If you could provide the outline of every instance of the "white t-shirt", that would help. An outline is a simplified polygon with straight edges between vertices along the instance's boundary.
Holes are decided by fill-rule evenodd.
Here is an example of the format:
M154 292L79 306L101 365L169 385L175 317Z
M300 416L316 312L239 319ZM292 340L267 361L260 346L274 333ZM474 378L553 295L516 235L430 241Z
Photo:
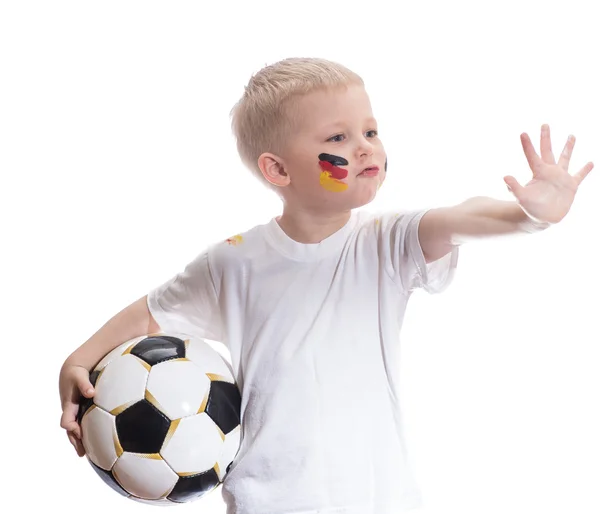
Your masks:
M148 308L163 331L175 332L222 342L231 353L231 363L242 397L242 444L221 489L228 514L279 514L290 513L399 514L422 505L420 491L415 480L405 445L399 396L400 332L411 291L422 287L431 294L443 291L451 281L457 264L458 248L437 261L426 265L418 239L418 223L426 210L396 213L390 212L353 211L347 225L317 244L300 244L287 236L275 219L209 247L170 280L148 293Z

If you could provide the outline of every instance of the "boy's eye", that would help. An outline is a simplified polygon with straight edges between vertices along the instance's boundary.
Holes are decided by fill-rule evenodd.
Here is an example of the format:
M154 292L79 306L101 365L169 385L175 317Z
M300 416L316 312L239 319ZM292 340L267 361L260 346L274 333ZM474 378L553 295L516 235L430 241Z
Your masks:
M344 136L343 134L340 134L333 136L326 141L339 142L342 140L335 138L339 138ZM378 131L376 130L371 130L367 131L367 134L372 133L375 133L369 137L374 137L378 135Z

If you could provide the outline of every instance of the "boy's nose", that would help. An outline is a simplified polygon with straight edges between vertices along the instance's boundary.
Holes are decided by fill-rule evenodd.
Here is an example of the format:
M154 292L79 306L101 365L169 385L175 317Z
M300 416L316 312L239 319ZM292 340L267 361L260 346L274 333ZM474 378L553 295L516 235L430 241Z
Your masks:
M358 155L360 159L364 159L364 158L372 155L374 150L374 149L373 145L369 142L365 140L365 141L361 143L358 149Z

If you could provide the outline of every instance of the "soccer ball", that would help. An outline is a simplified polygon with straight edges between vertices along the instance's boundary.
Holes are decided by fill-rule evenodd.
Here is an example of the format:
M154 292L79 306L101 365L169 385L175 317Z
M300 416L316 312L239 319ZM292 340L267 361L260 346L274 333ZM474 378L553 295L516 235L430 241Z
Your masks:
M82 441L88 461L96 472L112 489L133 500L153 504L175 505L197 500L218 487L223 481L240 446L240 414L241 398L229 363L205 341L184 336L160 333L141 336L122 344L107 354L90 373L90 380L97 391L92 399L81 398L78 419L82 429Z

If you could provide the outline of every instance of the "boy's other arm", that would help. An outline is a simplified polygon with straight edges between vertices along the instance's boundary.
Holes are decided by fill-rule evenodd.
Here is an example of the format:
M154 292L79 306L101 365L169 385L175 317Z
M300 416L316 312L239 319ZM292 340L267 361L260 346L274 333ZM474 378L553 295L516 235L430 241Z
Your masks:
M59 375L59 391L62 409L61 427L65 429L70 442L75 448L79 456L85 455L85 450L83 446L81 428L77 421L77 415L81 394L90 399L95 393L89 378L89 372L107 353L121 344L137 336L158 332L160 328L152 316L147 306L147 297L143 296L115 315L108 321L91 337L68 357L62 365Z
M419 224L418 235L422 250L427 263L433 262L451 252L452 248L468 242L507 235L526 234L542 231L549 227L551 223L538 223L528 216L516 201L506 201L485 197L474 197L454 206L437 208L429 210L422 218Z
M122 310L105 323L102 327L68 357L62 367L72 365L81 366L89 371L110 351L130 339L143 335L160 331L160 327L151 315L147 305L147 296L145 295Z

